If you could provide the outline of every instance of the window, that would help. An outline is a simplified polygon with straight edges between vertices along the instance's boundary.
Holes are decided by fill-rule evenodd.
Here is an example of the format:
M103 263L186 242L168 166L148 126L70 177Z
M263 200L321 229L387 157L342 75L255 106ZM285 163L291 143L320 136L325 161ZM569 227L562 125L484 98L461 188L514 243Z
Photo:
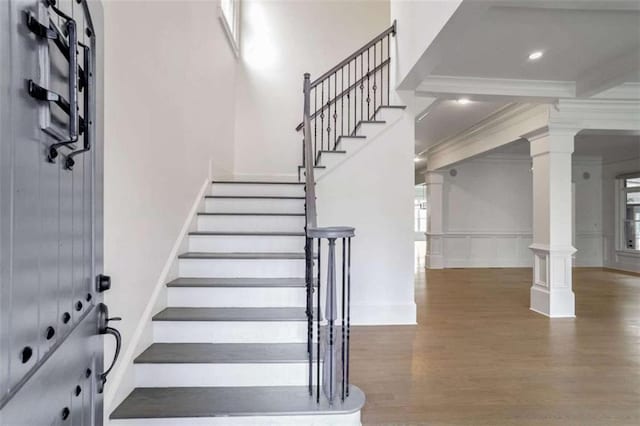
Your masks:
M621 202L622 224L621 228L622 240L622 249L640 251L640 172L619 177L621 189Z
M419 185L415 187L414 210L414 228L415 232L419 232L423 233L426 232L426 193L425 195L426 185Z
M239 44L240 22L240 0L220 0L220 19L224 28L235 55L239 57L239 50L240 42Z

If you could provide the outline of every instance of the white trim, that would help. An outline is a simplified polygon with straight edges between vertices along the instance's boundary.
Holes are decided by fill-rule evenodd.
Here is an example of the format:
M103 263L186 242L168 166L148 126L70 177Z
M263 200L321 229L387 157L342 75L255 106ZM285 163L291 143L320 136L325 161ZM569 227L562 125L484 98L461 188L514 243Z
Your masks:
M559 98L575 97L576 87L575 83L567 81L545 81L537 80L503 79L468 77L434 76L429 76L420 83L416 90L416 96L435 96L439 98L455 98L460 95L479 95L473 99L517 98L520 102L524 99L553 101Z
M136 356L144 350L153 340L153 332L151 323L152 316L167 305L167 290L166 283L177 270L177 256L186 246L188 232L195 227L196 214L204 201L204 196L211 185L211 177L207 176L205 181L200 188L171 250L140 318L137 326L130 338L127 349L121 356L113 376L107 383L105 390L105 410L106 416L134 389L134 381L133 362ZM107 340L106 344L111 344Z
M234 15L235 24L238 29L237 32L237 40L234 35L225 16L220 5L218 7L218 17L221 24L229 42L232 50L236 58L240 58L240 3L238 0L237 4L237 8Z

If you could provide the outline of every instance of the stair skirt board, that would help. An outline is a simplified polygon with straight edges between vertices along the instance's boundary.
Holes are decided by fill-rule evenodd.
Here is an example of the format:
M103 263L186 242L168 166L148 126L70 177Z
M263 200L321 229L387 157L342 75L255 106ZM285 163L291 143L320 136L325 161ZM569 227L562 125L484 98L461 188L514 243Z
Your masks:
M214 363L201 364L193 363L161 363L135 364L135 377L136 387L193 387L240 386L306 386L308 382L308 361L299 362L271 363ZM314 375L317 367L314 361L312 370Z
M262 215L207 215L199 214L197 218L197 227L198 231L242 231L246 232L251 231L270 231L299 232L304 229L305 219L303 215L295 216L280 216L276 215L272 216Z
M306 306L306 289L302 287L266 287L262 288L237 286L239 287L192 288L184 287L168 287L168 306L173 307L302 307Z
M154 342L159 343L305 343L307 339L307 321L153 321L153 330Z
M193 417L189 418L185 417L180 418L134 419L126 419L110 420L110 425L115 426L259 426L361 426L360 411L349 414L323 414L292 416L285 415L245 416Z
M304 213L304 198L295 199L291 198L205 198L205 212L250 212L273 213Z
M254 387L181 387L159 388L136 388L111 415L111 424L125 426L139 426L226 425L259 426L272 425L318 425L350 426L360 425L360 411L365 402L365 396L357 386L350 385L350 395L343 404L338 398L331 407L323 396L318 404L314 396L309 396L306 386Z
M195 235L191 234L188 238L189 251L194 252L299 252L304 251L305 240L304 236L276 235Z
M305 271L305 259L179 259L179 275L184 278L213 277L227 278L232 277L262 278L295 277L304 277Z
M253 184L231 183L221 183L213 182L210 195L243 196L305 196L304 186L296 183L286 184Z

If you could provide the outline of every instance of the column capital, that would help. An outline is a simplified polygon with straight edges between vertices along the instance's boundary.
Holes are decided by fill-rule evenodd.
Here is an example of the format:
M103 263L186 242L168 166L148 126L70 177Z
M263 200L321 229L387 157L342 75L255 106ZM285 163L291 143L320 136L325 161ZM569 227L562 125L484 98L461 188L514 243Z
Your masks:
M530 154L532 158L543 154L553 153L572 154L574 150L574 140L577 130L565 128L550 128L546 126L521 136L525 139L529 140L530 144Z

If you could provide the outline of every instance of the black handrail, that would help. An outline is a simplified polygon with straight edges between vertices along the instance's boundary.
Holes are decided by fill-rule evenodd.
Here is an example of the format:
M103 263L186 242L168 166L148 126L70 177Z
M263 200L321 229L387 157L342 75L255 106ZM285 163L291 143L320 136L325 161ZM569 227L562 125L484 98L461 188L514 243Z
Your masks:
M396 34L396 21L390 27L313 81L305 81L305 104L309 109L309 114L303 117L303 121L297 125L296 131L305 130L302 160L302 167L306 175L312 175L314 166L318 166L322 156L321 151L334 151L339 147L339 137L354 135L360 122L372 120L380 107L390 106L390 77L391 49L390 38ZM311 149L311 155L307 156L307 148Z

